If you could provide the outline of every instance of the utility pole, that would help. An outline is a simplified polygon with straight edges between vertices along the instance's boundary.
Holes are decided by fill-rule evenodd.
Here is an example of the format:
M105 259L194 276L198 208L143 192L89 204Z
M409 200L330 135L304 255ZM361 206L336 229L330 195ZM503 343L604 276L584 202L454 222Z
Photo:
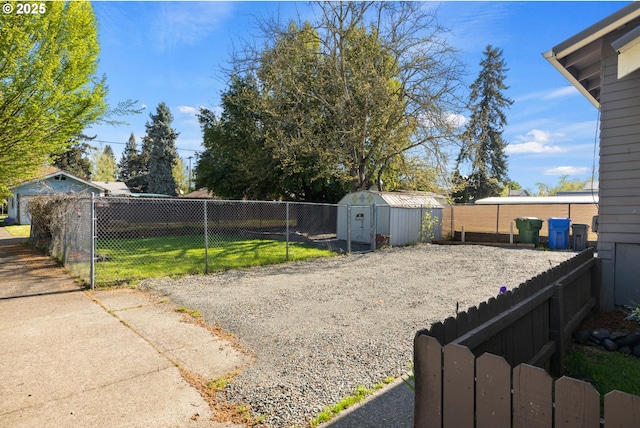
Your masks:
M189 163L189 182L188 189L190 193L192 189L192 166L191 161L193 157L194 156L190 156L188 157Z

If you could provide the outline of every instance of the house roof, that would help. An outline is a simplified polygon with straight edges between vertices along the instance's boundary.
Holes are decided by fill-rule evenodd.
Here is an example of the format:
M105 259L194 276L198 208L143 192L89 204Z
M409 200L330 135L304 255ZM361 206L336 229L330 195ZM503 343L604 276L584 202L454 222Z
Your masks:
M604 36L625 26L635 19L640 17L640 2L634 2L629 5L598 22L542 54L551 64L597 108L600 109L600 90L601 84L600 77L602 40ZM613 43L622 45L630 43L623 37ZM630 33L636 30L632 27Z
M45 181L56 176L60 176L61 175L76 181L94 189L99 190L104 190L104 188L87 181L74 175L64 171L58 170L58 171L45 175L41 177L26 181L10 188L11 189L15 189L22 186L39 182Z
M528 191L525 189L510 189L508 193L509 198L510 197L529 196L530 196Z
M596 204L600 201L598 195L589 193L585 195L550 196L540 197L536 196L506 197L491 197L482 199L475 201L475 204L482 205L502 205L535 204Z
M204 188L203 188L191 192L180 197L185 198L208 198L212 199L216 196L210 191Z
M91 183L105 190L110 195L114 196L131 195L131 192L124 182L106 182L92 181Z

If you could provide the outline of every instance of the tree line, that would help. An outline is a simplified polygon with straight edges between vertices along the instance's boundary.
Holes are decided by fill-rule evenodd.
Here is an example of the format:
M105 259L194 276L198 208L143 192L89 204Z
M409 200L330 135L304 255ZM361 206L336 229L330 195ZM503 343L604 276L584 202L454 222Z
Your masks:
M373 189L386 190L406 189L449 193L457 203L498 195L508 186L514 186L508 176L507 144L502 135L512 101L505 95L508 70L501 49L488 45L483 53L477 78L468 88L464 85L465 67L459 59L457 50L446 42L447 30L438 23L436 9L417 2L317 2L315 20L282 24L278 19L259 20L261 44L246 43L231 57L226 71L228 85L221 95L221 115L202 107L198 116L202 130L204 148L195 167L196 185L224 198L272 199L335 202L350 191ZM95 17L89 3L53 2L44 15L27 17L7 16L0 27L0 194L6 194L10 185L34 176L38 166L48 161L75 174L95 180L123 180L133 191L174 195L187 190L184 166L176 152L177 133L171 125L173 119L169 108L162 102L148 120L140 149L132 133L118 162L110 145L98 151L82 130L95 123L117 123L115 117L136 112L130 100L110 109L106 104L106 77L97 76L98 45Z
M226 198L275 199L335 202L349 191L410 189L440 192L454 184L461 200L475 199L499 193L507 179L506 143L501 136L506 122L505 110L513 102L504 96L506 69L500 49L487 45L480 75L472 86L468 104L462 101L464 65L458 60L457 51L445 41L446 30L438 24L435 11L420 3L354 2L318 2L319 17L316 22L291 22L283 27L276 21L261 22L261 38L267 42L259 48L247 45L232 58L228 74L230 84L222 95L222 113L218 116L208 109L202 109L199 114L205 150L196 167L196 184ZM462 133L456 120L466 110L472 114ZM454 176L450 176L448 158L459 150Z

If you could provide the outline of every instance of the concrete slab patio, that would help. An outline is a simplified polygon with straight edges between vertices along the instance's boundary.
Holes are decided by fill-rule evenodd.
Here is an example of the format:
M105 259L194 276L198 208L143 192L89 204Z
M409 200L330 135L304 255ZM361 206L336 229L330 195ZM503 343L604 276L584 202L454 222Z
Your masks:
M249 363L251 358L234 348L231 343L213 334L202 326L184 322L183 316L164 304L150 300L145 294L134 290L101 291L93 293L84 290L49 258L32 251L21 244L22 240L9 237L4 229L0 228L0 379L0 426L23 427L95 426L126 427L237 427L241 425L211 421L213 412L201 394L182 377L180 369L207 379L225 376Z

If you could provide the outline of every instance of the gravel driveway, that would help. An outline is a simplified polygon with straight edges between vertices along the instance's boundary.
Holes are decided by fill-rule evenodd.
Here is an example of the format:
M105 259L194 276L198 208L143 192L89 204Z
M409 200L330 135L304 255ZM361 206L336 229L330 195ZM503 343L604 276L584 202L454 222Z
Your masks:
M495 296L502 285L511 288L575 255L571 252L556 252L476 246L421 245L388 249L372 253L345 256L176 279L146 279L142 285L168 296L175 304L199 310L208 323L219 326L234 335L244 347L256 355L256 362L241 373L226 390L228 400L249 404L255 415L268 415L266 423L274 427L304 426L326 406L335 404L359 385L370 387L390 376L396 377L405 373L412 358L412 344L416 331L455 314L456 302L462 311Z

